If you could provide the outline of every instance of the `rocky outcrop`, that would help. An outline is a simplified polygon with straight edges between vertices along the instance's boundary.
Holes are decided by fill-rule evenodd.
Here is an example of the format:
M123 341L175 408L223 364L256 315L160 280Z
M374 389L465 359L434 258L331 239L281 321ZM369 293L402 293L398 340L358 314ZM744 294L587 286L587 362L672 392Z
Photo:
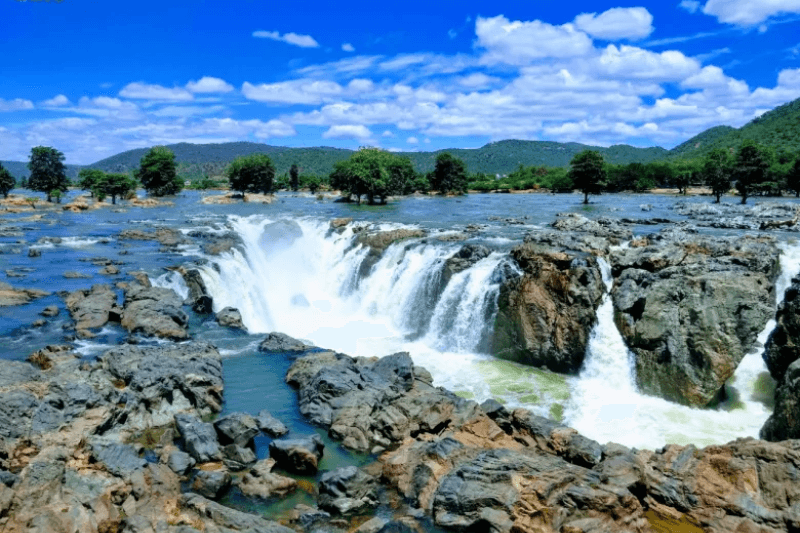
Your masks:
M775 407L772 414L763 427L760 434L762 438L772 441L800 438L800 362L800 296L800 278L795 278L785 293L783 302L779 308L776 317L777 323L766 344L763 354L764 361L777 385L775 397Z
M294 352L303 352L315 348L285 334L277 332L273 332L268 334L266 338L259 344L258 351L267 353Z
M319 435L315 434L307 437L289 438L274 440L269 444L270 457L274 459L277 465L286 471L302 474L314 474L318 469L319 462L324 452L324 445Z
M778 251L773 240L766 238L740 237L736 238L697 238L677 231L664 235L650 235L637 246L613 251L610 259L615 281L612 293L615 307L615 320L621 334L635 356L637 384L643 392L684 404L704 406L714 399L746 353L755 347L757 336L773 314L774 286L778 264Z
M472 267L474 264L490 255L491 251L483 245L466 244L457 252L445 261L441 276L441 286L445 287L453 276Z
M599 265L595 256L582 251L559 249L548 244L541 244L535 235L511 251L511 256L524 274L520 277L512 277L501 285L491 351L499 357L535 366L544 366L553 371L571 373L577 372L582 365L592 328L596 322L596 313L605 290Z
M35 299L50 295L49 292L37 289L21 289L15 288L8 284L0 281L0 307L14 306L26 304Z
M255 498L265 499L284 496L296 490L298 485L295 479L280 475L272 472L272 470L276 464L275 460L270 458L258 462L243 476L239 479L238 484L239 489L247 496Z
M182 309L183 300L173 290L157 287L147 287L133 281L126 288L124 294L124 307L120 324L130 332L172 340L184 340L188 338L188 316Z
M188 299L193 309L196 313L203 314L211 313L213 306L213 300L208 291L199 270L195 269L187 269L179 266L176 270L183 278L189 291L189 295Z
M427 232L421 229L401 228L392 230L372 232L363 232L358 235L357 239L357 243L369 248L371 255L380 256L390 245L403 240L414 238L420 238L426 236Z
M267 435L273 438L279 437L285 435L289 430L281 421L276 418L267 410L261 410L255 419L256 422L259 429Z
M222 326L231 328L244 329L241 314L237 309L230 307L225 307L215 315L216 321Z
M179 244L183 244L189 241L180 232L169 228L159 228L154 231L150 232L138 229L128 229L121 231L118 237L121 240L153 240L159 242L162 246L169 247L174 247Z
M359 512L378 505L377 488L377 479L354 466L340 468L326 473L321 477L319 485L319 504L321 508L337 514L345 514Z
M120 310L117 306L117 295L109 285L95 285L89 290L78 290L68 294L65 299L66 306L75 322L75 327L79 337L88 337L93 334L88 330L104 327L109 321L120 321Z
M631 230L623 225L619 220L611 218L605 217L595 220L590 219L582 215L575 213L561 213L556 215L556 219L550 226L563 233L572 234L586 234L606 239L613 245L617 245L622 243L631 239L633 235Z
M784 228L793 231L798 231L796 206L790 203L762 202L752 205L742 205L738 203L714 203L676 202L672 208L679 214L688 217L694 225L705 227L747 230L760 230Z

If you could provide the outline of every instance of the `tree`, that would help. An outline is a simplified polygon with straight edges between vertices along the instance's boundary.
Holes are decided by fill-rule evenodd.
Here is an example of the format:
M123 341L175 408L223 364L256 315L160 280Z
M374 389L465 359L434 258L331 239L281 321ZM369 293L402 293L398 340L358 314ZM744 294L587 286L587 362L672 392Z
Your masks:
M800 154L799 154L793 165L789 171L787 175L787 188L791 190L795 191L796 197L800 197Z
M78 173L78 186L83 190L88 190L94 197L94 192L95 184L106 175L102 170L85 168Z
M0 194L2 194L4 198L8 198L8 193L15 187L16 183L15 178L11 175L9 171L0 164Z
M116 173L104 174L102 178L97 181L93 189L93 194L99 198L104 198L110 196L112 199L112 204L116 204L116 197L125 198L131 192L135 190L137 184L135 180L131 178L126 174Z
M409 159L375 148L362 148L351 156L348 160L337 162L329 178L331 187L339 190L347 197L355 196L359 205L362 196L366 196L368 203L373 204L377 202L383 204L388 196L398 194L404 194L409 186L408 181L413 179L414 174L412 165Z
M710 187L716 199L714 203L720 203L720 197L731 189L731 167L730 158L726 149L718 148L713 150L707 155L703 165L702 172L706 185Z
M686 190L690 183L692 176L692 171L681 171L676 173L673 179L673 183L681 194L686 195Z
M69 182L66 176L66 168L64 164L64 155L59 151L50 147L39 146L32 148L28 167L31 173L28 183L28 187L32 190L46 193L48 202L52 202L52 191L57 190L63 192L67 190Z
M745 204L748 196L765 181L767 171L769 167L769 163L761 147L751 140L747 140L742 143L737 153L735 168L736 187L742 198L741 203Z
M606 172L604 166L604 161L602 156L598 151L585 150L574 156L570 163L571 167L569 174L574 186L584 193L584 204L588 204L588 194L599 194L605 186L606 180Z
M292 164L289 171L290 179L290 186L292 191L296 192L299 187L299 170L296 164Z
M462 160L455 157L448 153L442 153L437 156L434 171L428 175L428 179L432 189L444 194L451 192L456 192L461 194L465 193L467 189L468 179L466 168Z
M54 190L50 192L48 196L53 198L57 201L55 202L59 204L61 203L62 194L62 191L58 190L59 189L54 189Z
M163 146L155 146L140 160L140 168L135 171L135 177L151 196L160 196L176 194L182 190L183 182L177 175L177 171L174 152Z
M238 158L231 163L227 173L231 189L242 193L251 192L265 194L271 192L275 175L275 169L271 159L267 155L261 154L252 154L252 155Z

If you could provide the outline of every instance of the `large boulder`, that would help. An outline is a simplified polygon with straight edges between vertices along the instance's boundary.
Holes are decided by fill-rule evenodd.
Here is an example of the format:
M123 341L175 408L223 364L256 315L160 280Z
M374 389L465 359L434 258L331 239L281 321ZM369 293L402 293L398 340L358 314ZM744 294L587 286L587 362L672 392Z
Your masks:
M302 474L315 474L324 451L324 445L319 435L314 435L289 439L283 439L273 440L269 445L270 457L275 460L277 465L287 471Z
M75 326L79 336L87 336L92 335L87 330L101 328L110 321L120 321L119 311L116 306L117 296L110 286L97 284L89 290L79 290L69 293L65 299L66 306L75 322Z
M289 352L303 352L313 348L311 345L307 345L301 341L293 338L285 334L277 332L270 332L267 336L260 344L258 348L260 352L272 353Z
M259 433L259 429L258 425L253 417L245 413L236 412L227 415L215 421L214 426L217 432L220 444L224 445L233 444L242 447L254 447L253 440L255 436Z
M556 372L575 373L581 368L591 332L597 320L596 312L605 291L601 271L595 256L579 251L563 251L531 240L511 250L511 256L523 272L523 276L510 278L501 285L495 322L492 352L499 357L535 366L544 366Z
M765 238L700 238L672 234L668 237L649 236L643 246L612 251L611 262L616 279L612 293L615 307L615 320L621 334L635 356L637 385L643 392L683 404L704 406L716 398L727 379L731 377L743 356L755 347L758 336L774 313L774 281L777 275L778 251L773 240Z
M230 307L225 307L215 315L216 321L222 326L232 328L245 329L243 323L241 314L238 309Z
M134 282L128 285L125 291L125 299L121 325L131 333L139 333L145 336L153 336L173 340L184 340L188 338L188 316L182 309L183 302L179 295L170 289L155 287L147 287Z
M49 295L49 292L37 289L15 288L8 284L0 281L0 307L21 305L29 303L31 300Z
M344 514L360 512L368 508L377 506L379 502L376 492L377 486L377 479L354 466L340 468L324 474L320 480L318 501L321 508L338 514Z
M223 470L198 470L191 484L192 491L211 499L218 500L227 492L231 485L232 479L229 473Z
M445 261L441 276L441 283L442 287L446 286L453 276L473 266L474 264L490 255L491 251L483 245L466 244Z
M203 314L212 313L213 300L208 291L201 274L198 269L187 269L183 267L178 267L177 272L182 276L189 291L189 295L188 299L192 306L192 308L196 313Z
M273 458L258 461L238 482L238 486L244 495L264 499L284 496L294 491L298 487L297 480L271 472L276 463Z
M175 414L175 424L183 440L186 451L199 463L203 463L222 460L223 456L217 440L217 435L215 429L211 424L202 422L195 414Z
M265 409L260 411L255 420L259 429L267 435L273 438L282 436L289 432L289 429L279 420L272 415L268 410Z

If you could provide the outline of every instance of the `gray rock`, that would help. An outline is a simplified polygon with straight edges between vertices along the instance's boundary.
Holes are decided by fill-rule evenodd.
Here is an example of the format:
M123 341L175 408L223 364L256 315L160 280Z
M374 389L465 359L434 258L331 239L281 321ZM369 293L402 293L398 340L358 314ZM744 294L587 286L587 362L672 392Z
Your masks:
M54 305L50 305L52 306L48 306L40 312L40 315L47 317L54 317L58 315L60 311L58 307Z
M210 519L219 527L231 529L238 531L247 531L253 533L295 533L294 531L273 521L267 520L259 516L235 510L216 503L196 494L189 493L182 496L181 502L184 507L194 511L201 515Z
M216 314L216 320L221 326L233 328L245 329L242 320L241 314L237 309L230 307L226 307Z
M255 498L267 499L275 497L282 497L296 490L298 485L295 479L280 475L272 472L275 462L273 458L259 461L243 476L239 479L238 485L243 494L250 497Z
M126 478L132 475L136 471L141 469L147 466L147 461L139 457L134 448L129 445L116 442L97 439L91 440L92 453L96 460L104 464L109 472L117 476Z
M36 258L41 256L41 250L34 248L29 248L28 250L28 254L27 254L29 258Z
M324 445L319 435L315 434L310 436L287 439L272 440L269 445L270 457L274 459L278 466L290 472L301 474L312 474L316 472L324 450Z
M223 457L217 439L217 434L212 424L204 423L196 416L191 414L177 414L175 417L175 424L184 442L185 449L197 462L202 463L214 461L221 461Z
M30 430L31 420L35 411L39 404L37 398L29 392L21 390L11 390L6 392L0 392L0 437L8 439L12 439L27 436Z
M229 489L232 483L232 479L229 473L223 470L211 471L199 470L195 475L192 485L192 490L197 493L205 497L216 500L222 497Z
M189 300L194 311L199 314L207 314L212 312L213 300L208 291L201 274L197 269L186 269L181 267L177 270L183 277L186 284L189 290Z
M224 457L223 461L226 467L231 471L240 471L245 470L247 467L258 460L252 449L244 447L238 446L235 444L230 444L223 447L222 450Z
M121 321L121 325L131 333L139 333L145 336L153 336L173 340L187 340L188 315L181 309L183 301L173 290L157 287L145 287L135 282L130 284L125 291L124 309Z
M324 474L320 479L318 500L320 507L338 514L345 514L363 511L368 508L377 506L379 502L375 491L377 487L377 480L354 466L340 468Z
M10 472L4 470L0 470L0 483L1 483L10 488L12 488L19 478L18 476Z
M276 332L272 332L261 342L258 349L262 352L272 353L283 352L303 352L313 348L313 347L282 333Z
M476 263L490 255L490 250L483 245L467 244L462 247L459 251L445 261L444 267L442 273L442 286L446 286L454 275L468 269Z
M186 475L196 463L194 459L189 454L179 450L176 450L169 454L167 461L167 466L174 472L179 475Z
M258 425L253 417L245 413L232 413L214 421L214 427L217 432L220 444L224 445L231 444L235 444L242 447L253 447L253 439L259 432Z
M114 312L117 300L117 296L110 285L93 285L90 290L78 290L68 294L65 300L66 306L70 313L80 336L81 332L102 327L111 320L120 320Z
M260 411L255 420L259 429L270 437L274 438L282 436L289 432L288 428L279 420L270 414L270 412L265 409Z

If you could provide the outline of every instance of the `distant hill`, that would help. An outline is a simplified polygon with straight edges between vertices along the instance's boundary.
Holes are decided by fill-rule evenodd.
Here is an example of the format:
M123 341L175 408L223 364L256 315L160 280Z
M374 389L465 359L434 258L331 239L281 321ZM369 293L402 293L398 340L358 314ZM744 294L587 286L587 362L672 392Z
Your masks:
M781 149L793 154L800 152L800 98L778 107L760 116L738 129L727 126L719 126L705 131L671 150L669 156L676 158L689 158L702 157L715 148L737 149L745 139L751 139L760 144L780 150Z
M0 161L0 164L11 173L11 175L18 180L29 177L30 173L27 166L28 162L6 161ZM66 165L66 174L69 179L74 179L78 174L82 166L76 165Z

